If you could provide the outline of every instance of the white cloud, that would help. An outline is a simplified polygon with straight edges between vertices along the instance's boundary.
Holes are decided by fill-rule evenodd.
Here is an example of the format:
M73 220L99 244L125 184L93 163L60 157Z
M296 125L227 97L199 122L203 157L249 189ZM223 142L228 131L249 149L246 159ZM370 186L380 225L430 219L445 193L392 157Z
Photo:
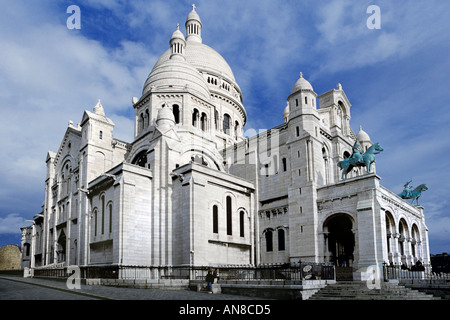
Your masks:
M268 128L281 123L285 100L300 71L310 70L308 77L315 88L327 86L329 81L342 82L334 77L354 72L358 77L349 89L344 82L344 89L352 102L352 125L357 128L361 122L372 138L386 145L386 151L379 156L377 166L384 174L382 182L394 187L401 187L405 173L434 186L420 200L430 207L434 219L430 222L438 232L445 231L441 224L449 223L441 208L436 208L432 203L446 196L448 182L442 181L447 145L444 138L449 134L445 131L450 113L445 110L445 84L450 64L436 60L436 65L425 64L421 58L413 59L418 52L429 50L431 54L447 48L450 42L446 15L448 4L438 1L395 3L391 1L377 1L381 9L382 30L369 30L366 26L368 4L345 1L327 1L316 3L293 1L209 1L199 1L197 8L204 24L203 37L205 42L223 55L230 65L242 90L249 118L249 128L259 129ZM91 109L100 98L107 114L116 124L114 136L130 142L133 134L133 119L124 116L132 114L131 97L140 96L143 84L155 61L169 47L169 38L178 22L183 28L186 16L191 9L190 3L181 1L80 1L83 22L81 31L69 30L65 26L66 12L52 0L31 4L20 1L6 1L0 14L0 37L3 49L0 53L0 135L6 138L3 142L4 153L0 159L2 182L0 193L3 202L16 197L20 190L22 197L42 191L45 177L45 156L48 149L57 151L69 119L79 123L84 109ZM91 7L113 13L109 20L121 19L120 25L128 28L121 33L111 34L107 22L97 30L87 30L87 15ZM403 67L401 76L391 72L385 65L396 66L398 62L417 65L417 69ZM379 89L392 78L390 90ZM402 164L404 153L412 157L406 165ZM414 133L415 137L408 136L415 128L429 131ZM367 77L355 72L367 67ZM426 166L439 152L438 161ZM42 202L40 197L33 207L39 209ZM385 74L371 79L381 69Z
M435 2L418 3L417 1L404 3L400 6L392 1L381 1L377 3L381 12L381 29L367 29L366 22L371 15L366 12L368 3L355 3L343 0L335 0L324 5L322 9L317 12L317 21L315 25L320 35L316 42L314 54L325 55L321 67L321 72L334 72L353 69L366 66L372 66L389 59L398 59L408 55L412 55L419 49L440 42L445 38L449 39L448 31L448 24L444 15L446 4Z
M27 221L22 217L15 213L11 213L13 214L9 214L5 217L4 218L0 217L0 234L15 234L20 232L20 228L26 226L33 224L31 223L33 222Z
M0 136L4 137L3 146L4 150L0 162L2 181L0 190L2 203L0 210L3 216L14 206L23 214L29 215L38 210L42 204L45 175L45 158L48 150L57 151L69 120L79 123L85 109L91 110L100 98L108 116L114 119L116 123L115 137L124 140L133 138L134 128L133 121L124 117L132 107L131 100L133 96L140 96L143 84L156 58L143 44L130 41L121 41L115 49L83 36L83 31L67 30L64 19L55 19L55 8L44 2L40 5L26 5L22 2L14 2L0 20L0 35L3 50L0 50ZM29 201L19 204L25 198L32 198L33 208ZM66 13L64 9L60 14L65 17Z

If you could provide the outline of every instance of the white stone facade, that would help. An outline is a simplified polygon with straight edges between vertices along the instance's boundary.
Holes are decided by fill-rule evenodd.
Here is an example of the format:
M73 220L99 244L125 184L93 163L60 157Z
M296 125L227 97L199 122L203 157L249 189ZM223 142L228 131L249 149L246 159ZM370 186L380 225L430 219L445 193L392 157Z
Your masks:
M36 244L31 265L35 267L58 264L69 265L178 266L260 265L277 263L328 262L359 268L387 263L429 263L428 235L422 208L411 205L380 185L380 177L373 171L367 174L363 169L353 170L343 182L337 163L350 155L356 139L365 151L373 144L362 128L356 136L350 126L350 104L341 85L319 96L302 74L294 84L283 115L284 123L248 139L243 137L243 128L247 119L241 91L228 64L215 50L202 43L202 23L195 9L188 16L186 23L187 37L177 28L169 42L170 47L157 62L144 85L142 98L133 98L135 113L134 141L128 143L113 138L114 123L107 117L99 100L92 113L86 110L78 126L70 123L57 153L48 152L45 196L38 233L33 238Z

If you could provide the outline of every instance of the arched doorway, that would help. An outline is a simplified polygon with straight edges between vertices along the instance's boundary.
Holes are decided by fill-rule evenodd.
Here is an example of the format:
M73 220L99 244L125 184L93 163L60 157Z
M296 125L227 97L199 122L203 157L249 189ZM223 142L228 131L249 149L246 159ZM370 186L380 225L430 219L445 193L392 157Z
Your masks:
M65 261L66 255L66 236L63 229L61 232L58 238L57 246L56 250L57 256L57 261L58 263L63 262Z
M328 252L328 261L334 263L338 267L352 268L354 259L353 252L355 248L355 236L352 231L353 227L352 219L347 214L335 214L326 220L324 224L324 230L326 237L326 249Z

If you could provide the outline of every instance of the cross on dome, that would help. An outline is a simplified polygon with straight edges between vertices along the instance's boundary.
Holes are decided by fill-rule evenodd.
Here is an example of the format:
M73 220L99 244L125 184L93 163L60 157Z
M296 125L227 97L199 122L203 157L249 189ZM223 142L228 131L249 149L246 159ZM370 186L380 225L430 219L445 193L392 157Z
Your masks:
M196 7L196 5L194 4L192 4L193 11L195 11Z

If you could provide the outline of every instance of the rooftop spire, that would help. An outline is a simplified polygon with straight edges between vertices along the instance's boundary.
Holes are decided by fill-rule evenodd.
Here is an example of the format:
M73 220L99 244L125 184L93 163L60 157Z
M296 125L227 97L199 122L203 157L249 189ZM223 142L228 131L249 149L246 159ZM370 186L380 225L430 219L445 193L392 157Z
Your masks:
M187 34L186 41L202 42L201 34L202 24L200 18L195 9L196 9L196 7L194 3L192 6L192 10L189 14L186 21L186 25L185 23Z
M95 114L103 116L105 116L105 113L100 99L98 99L98 101L96 105L93 110Z

